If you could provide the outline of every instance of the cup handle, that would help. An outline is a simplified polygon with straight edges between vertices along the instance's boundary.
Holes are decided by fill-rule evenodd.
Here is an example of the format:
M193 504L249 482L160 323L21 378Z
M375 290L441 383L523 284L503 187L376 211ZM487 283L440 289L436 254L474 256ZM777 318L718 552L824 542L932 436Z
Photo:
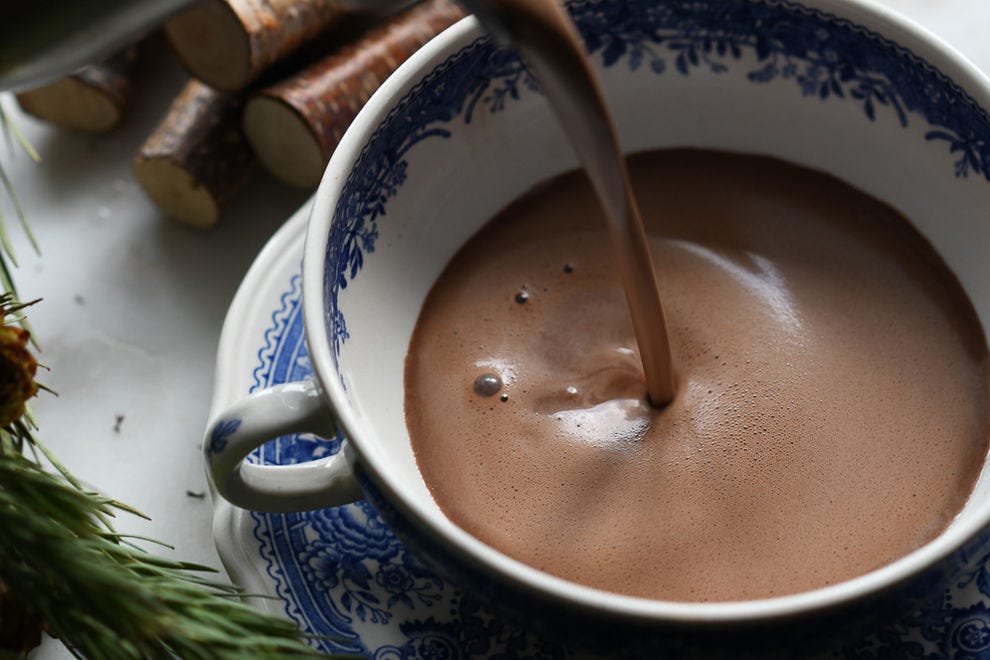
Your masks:
M286 434L306 432L323 437L333 437L336 432L336 424L324 401L318 384L313 378L301 381L276 385L248 395L222 411L210 425L203 441L203 448L208 474L218 493L234 505L251 510L270 512L293 512L323 508L357 501L363 497L352 467L351 451L346 442L340 452L332 456L296 465L262 465L249 463L244 460L251 452L266 442Z

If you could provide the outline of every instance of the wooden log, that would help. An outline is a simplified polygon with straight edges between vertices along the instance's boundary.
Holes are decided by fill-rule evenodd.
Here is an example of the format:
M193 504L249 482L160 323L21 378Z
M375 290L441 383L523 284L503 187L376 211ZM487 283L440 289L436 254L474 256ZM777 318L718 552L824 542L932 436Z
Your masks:
M355 42L328 56L288 79L253 94L244 105L244 132L260 162L275 177L293 186L310 189L317 186L332 153L346 129L370 96L392 72L421 46L465 14L458 6L447 0L429 0L401 13Z
M248 177L254 158L240 128L241 101L237 98L212 89L197 80L190 80L174 101L165 117L143 145L133 163L135 177L149 198L166 214L185 223L201 227L209 227L216 224L225 205L242 186Z
M43 86L17 94L16 98L21 108L27 113L66 129L97 133L107 132L119 125L135 88L133 74L138 58L138 49L135 45L101 63L84 67L67 77Z
M207 0L166 22L164 31L179 59L191 74L214 88L230 92L241 90L268 68L305 44L315 39L338 22L346 13L337 0Z

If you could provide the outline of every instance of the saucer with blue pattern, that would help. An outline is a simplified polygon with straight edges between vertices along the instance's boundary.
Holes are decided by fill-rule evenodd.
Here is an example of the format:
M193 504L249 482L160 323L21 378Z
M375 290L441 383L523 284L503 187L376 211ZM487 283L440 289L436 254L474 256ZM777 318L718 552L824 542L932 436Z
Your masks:
M314 636L310 643L324 654L343 653L383 660L466 658L586 658L580 651L533 635L489 613L475 598L437 575L406 549L367 502L302 513L258 513L236 508L214 495L214 532L220 556L233 580L250 592L272 597L255 599L255 605L293 621L305 632ZM303 379L312 373L304 335L301 305L301 263L309 203L284 224L258 256L239 289L226 318L218 351L212 411L216 412L247 393L279 383ZM990 657L990 533L976 549L971 562L945 583L944 591L917 611L903 611L901 618L861 640L818 657L858 659L896 658L974 660ZM255 452L251 461L275 464L299 463L338 452L343 439L300 434L278 438Z

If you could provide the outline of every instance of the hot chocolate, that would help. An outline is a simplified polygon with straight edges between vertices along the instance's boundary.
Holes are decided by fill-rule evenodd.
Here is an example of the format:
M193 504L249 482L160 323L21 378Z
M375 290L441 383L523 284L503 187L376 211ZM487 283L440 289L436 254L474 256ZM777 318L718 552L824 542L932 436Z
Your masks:
M645 217L666 311L677 386L673 401L665 408L650 408L636 342L601 211L582 173L571 173L542 186L498 215L455 256L432 289L419 316L406 363L406 418L418 464L435 500L449 518L485 542L532 566L575 582L630 595L672 600L719 601L770 597L820 587L868 572L905 554L938 534L964 505L988 448L987 350L980 323L956 280L929 246L898 212L828 176L767 158L678 149L631 157L634 188Z

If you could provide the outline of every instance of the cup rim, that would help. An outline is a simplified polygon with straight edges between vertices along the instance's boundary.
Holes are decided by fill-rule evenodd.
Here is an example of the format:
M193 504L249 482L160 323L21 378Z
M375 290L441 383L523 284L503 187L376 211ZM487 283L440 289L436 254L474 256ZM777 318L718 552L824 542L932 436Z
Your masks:
M766 599L709 603L656 600L613 593L574 583L548 574L512 558L488 546L414 498L406 496L375 455L362 447L360 427L346 404L347 399L333 361L324 325L324 261L332 218L352 165L396 101L446 58L485 36L477 20L470 16L459 21L424 46L397 69L370 98L350 126L334 152L315 195L306 236L303 264L303 315L312 365L327 401L363 469L398 511L415 523L418 528L490 575L523 589L536 590L552 600L598 613L648 622L677 622L699 624L721 624L777 620L840 606L874 595L925 571L954 552L990 524L990 499L979 505L967 521L956 523L931 541L899 559L863 575L817 589ZM905 48L961 86L981 107L990 109L990 79L968 59L921 25L873 0L753 0L778 5L794 5L828 12L867 28Z

